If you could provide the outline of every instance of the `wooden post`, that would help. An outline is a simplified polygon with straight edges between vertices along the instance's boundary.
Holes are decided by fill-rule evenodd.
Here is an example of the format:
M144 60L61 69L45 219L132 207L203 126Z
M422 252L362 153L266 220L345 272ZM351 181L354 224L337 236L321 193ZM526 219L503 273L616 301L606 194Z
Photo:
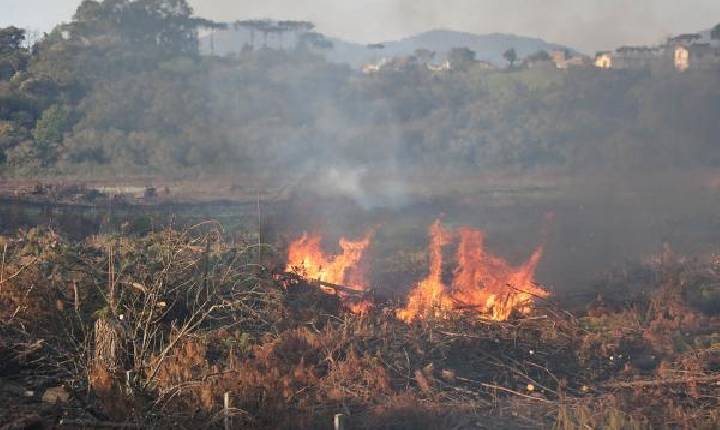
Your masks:
M113 250L112 245L108 245L108 254L109 258L108 263L108 274L109 272L108 281L109 282L108 289L108 293L109 297L108 299L110 311L111 315L115 316L116 311L115 282L115 268L113 258Z
M78 285L76 280L73 280L73 284L74 302L74 308L76 313L79 314L80 310L81 303L79 293Z
M132 382L132 372L133 371L129 370L127 371L126 372L126 392L129 396L133 393Z
M224 428L225 430L229 430L231 429L230 404L230 393L225 391L224 396L224 410L223 408L224 416Z
M7 246L8 247L7 242L3 244L2 260L0 264L0 291L2 291L2 289L4 282L5 262L7 250Z
M257 197L257 207L258 227L257 256L258 260L257 262L258 266L262 267L262 226L261 205L261 201L260 192L258 188Z
M341 414L337 414L334 416L333 429L336 430L344 430L345 428L345 415Z

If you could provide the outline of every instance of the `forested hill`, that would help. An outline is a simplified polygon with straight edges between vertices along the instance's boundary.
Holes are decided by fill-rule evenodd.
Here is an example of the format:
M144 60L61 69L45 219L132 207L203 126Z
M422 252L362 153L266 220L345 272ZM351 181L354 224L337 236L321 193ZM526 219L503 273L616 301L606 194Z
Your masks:
M540 51L551 51L557 49L570 49L561 45L547 42L538 38L532 38L508 34L496 33L479 35L470 33L445 30L434 30L396 41L388 41L381 44L386 47L380 53L371 51L365 46L338 42L335 49L330 53L329 58L335 61L347 62L351 64L360 64L375 60L379 55L390 56L406 56L411 55L420 49L428 49L435 52L438 58L444 58L451 49L465 47L475 51L478 60L486 61L499 65L505 65L504 52L509 49L515 49L520 57L525 57Z
M53 172L75 174L226 172L289 174L324 171L400 171L412 169L476 173L484 169L532 168L581 169L604 165L619 168L683 166L718 166L720 159L717 143L720 131L720 76L715 70L652 75L644 71L526 69L518 67L489 71L471 59L444 73L433 73L418 64L367 76L348 66L327 61L322 35L309 32L301 44L247 50L234 57L201 56L197 32L214 24L194 16L184 0L84 1L71 23L59 27L30 49L24 43L24 31L13 27L0 30L0 172L4 175Z
M444 58L451 49L465 47L475 51L478 60L486 61L499 65L506 64L502 54L509 49L514 49L523 58L539 51L551 51L555 49L569 49L562 45L546 42L542 39L497 33L481 35L447 30L433 30L399 40L374 44L375 48L382 46L381 50L369 48L367 45L345 41L341 39L332 38L333 47L327 53L327 58L331 61L350 64L354 68L366 63L378 61L379 57L407 56L412 55L419 49L428 49L435 52L437 59ZM219 55L224 55L241 52L243 46L251 42L251 35L248 30L231 28L216 31L213 36L207 34L201 38L201 52L208 54L212 52ZM271 40L270 46L276 46L277 40Z

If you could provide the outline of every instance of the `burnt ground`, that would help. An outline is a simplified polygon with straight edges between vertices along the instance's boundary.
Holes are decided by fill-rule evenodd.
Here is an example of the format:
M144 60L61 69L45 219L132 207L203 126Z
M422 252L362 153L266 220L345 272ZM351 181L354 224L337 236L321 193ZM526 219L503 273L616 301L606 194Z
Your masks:
M182 226L214 219L223 225L226 232L261 233L261 240L281 249L304 231L321 233L328 251L336 250L339 237L360 237L369 227L378 229L369 253L373 287L384 296L403 295L405 288L421 277L424 267L417 264L427 246L426 229L439 216L448 227L466 225L486 230L488 250L517 264L525 260L539 243L546 247L536 280L550 289L568 297L580 292L609 270L620 268L627 263L652 258L668 247L685 256L709 259L720 244L720 202L714 181L707 175L670 175L665 173L632 178L610 178L606 176L571 180L566 177L493 175L435 180L419 178L403 183L381 181L358 192L319 188L314 184L272 184L247 178L200 178L196 181L149 178L96 181L66 179L41 181L15 180L1 182L0 233L9 234L18 229L47 224L75 239L102 233L142 234L169 225ZM106 194L110 188L127 192L122 199ZM147 187L156 191L151 196L144 195ZM97 196L93 190L105 190Z
M107 284L106 244L118 239L138 247L129 258L133 281L147 275L145 242L166 240L164 227L181 228L214 219L228 243L216 262L235 262L237 243L269 243L263 262L281 270L286 246L305 231L321 233L326 252L338 251L339 237L357 238L370 228L377 229L366 260L377 307L368 318L353 319L336 308L316 308L326 297L306 288L309 296L297 298L267 271L257 274L273 299L252 305L272 327L259 327L252 317L241 332L229 332L210 327L173 354L165 373L152 384L201 383L172 405L187 429L204 423L217 427L217 405L226 389L241 395L253 428L319 428L312 419L320 409L321 423L330 423L330 414L342 409L361 419L365 428L496 428L507 418L507 428L551 428L553 423L592 423L597 429L610 422L647 422L653 428L692 428L682 423L714 423L718 358L718 267L715 253L720 243L720 200L714 186L666 176L628 181L524 182L483 182L483 177L437 185L426 193L362 195L296 187L278 195L245 193L244 198L174 198L179 193L154 187L158 195L142 195L119 201L96 195L92 184L47 187L4 199L0 206L0 234L11 239L16 257L8 260L20 275L4 291L4 318L14 330L28 330L28 335L1 337L13 341L3 353L21 367L2 371L0 402L7 405L0 420L18 428L54 428L62 419L121 422L130 410L139 414L132 422L143 422L140 411L153 410L143 398L129 394L123 373L94 375L97 394L88 395L86 370L71 378L39 368L36 363L61 363L69 356L79 364L86 359L58 348L80 348L87 338L71 332L81 342L67 346L63 320L86 328L108 314L100 296L91 296ZM535 279L554 294L550 302L537 307L535 317L491 324L471 318L408 326L387 313L427 271L427 227L438 217L450 228L465 225L486 230L488 251L519 265L541 243L545 251ZM75 314L69 282L81 273L90 278L79 284L88 297L83 299L82 316ZM47 390L59 387L71 397L61 408L41 400ZM446 274L451 275L455 244L446 248ZM63 265L74 264L87 258L89 267L64 273ZM194 257L204 267L203 247L193 243ZM527 388L536 381L546 387L538 394ZM23 270L30 256L45 261ZM476 410L479 404L494 414L490 420ZM329 369L325 358L330 350L335 364ZM22 231L41 225L52 230ZM155 420L163 419L165 411L155 411ZM172 334L172 323L163 328Z

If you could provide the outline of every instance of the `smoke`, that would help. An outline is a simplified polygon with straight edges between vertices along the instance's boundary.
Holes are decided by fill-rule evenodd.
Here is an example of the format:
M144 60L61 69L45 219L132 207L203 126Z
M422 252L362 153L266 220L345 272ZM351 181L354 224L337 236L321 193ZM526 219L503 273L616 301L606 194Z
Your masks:
M321 189L323 193L349 198L354 201L358 206L367 211L378 208L399 208L409 204L410 198L405 181L397 178L385 178L378 180L373 180L373 173L366 167L354 167L334 168L328 169L312 182L303 184L316 192Z
M211 112L196 133L201 141L213 139L237 145L244 163L237 172L258 172L290 182L295 193L348 197L362 209L397 208L401 215L385 231L393 232L414 228L400 241L424 240L425 225L443 211L450 223L484 226L502 254L524 256L539 240L548 242L546 257L538 275L550 284L570 286L586 282L580 277L604 271L609 265L650 253L666 240L682 252L704 252L717 241L717 200L716 192L700 188L701 181L681 175L673 177L660 168L634 168L661 152L674 164L683 157L706 159L713 155L717 105L707 94L711 82L678 79L671 94L661 78L655 85L635 85L632 76L616 75L570 75L567 92L548 91L547 100L522 98L542 91L515 91L498 78L481 96L464 94L472 87L467 80L461 88L446 83L432 91L433 81L414 81L407 76L362 79L339 66L300 60L291 55L262 51L229 68L219 64L207 79L191 79L186 85L196 85ZM444 0L371 0L362 2L342 0L270 0L242 4L231 0L192 0L198 15L222 21L258 17L312 20L322 32L347 39L371 42L397 38L438 27L481 33L504 32L536 36L589 52L626 43L652 43L669 34L708 28L720 19L720 1L634 0ZM493 182L479 175L480 165L504 158L496 152L508 151L522 163L547 156L536 144L537 153L515 154L534 141L568 147L562 154L573 158L576 146L589 164L603 165L599 152L614 169L600 170L592 176L583 171L571 186L529 186L520 179ZM312 216L325 228L342 232L367 222L356 208L341 202L342 207L320 206ZM10 18L18 24L41 8L30 11L17 0L0 0L10 4ZM549 210L557 213L550 235L542 227L542 219ZM506 90L517 109L503 109ZM645 97L623 99L625 87ZM52 2L58 6L79 3L75 0ZM549 108L525 111L528 104ZM617 171L621 163L629 164L621 176ZM591 102L576 99L571 88ZM487 102L498 110L482 109ZM517 127L530 119L530 127Z
M681 2L674 0L550 0L546 1L524 0L370 0L361 2L346 0L269 0L262 2L237 2L233 0L193 0L193 4L198 14L220 20L230 20L242 17L279 17L311 20L317 23L320 30L336 37L368 43L401 38L434 28L442 28L479 33L501 32L540 37L551 42L560 43L588 52L615 47L624 44L654 43L671 33L694 31L714 25L720 17L720 3L715 0L689 0Z
M625 44L653 44L668 35L712 27L720 18L720 3L716 0L584 0L381 0L354 1L348 0L268 0L261 2L239 2L235 0L190 0L197 14L209 18L224 21L253 17L264 17L311 20L317 24L320 30L335 37L368 43L401 38L434 28L442 28L479 33L500 32L539 37L551 42L564 44L588 53ZM0 26L14 25L48 31L59 22L69 20L81 0L1 0Z

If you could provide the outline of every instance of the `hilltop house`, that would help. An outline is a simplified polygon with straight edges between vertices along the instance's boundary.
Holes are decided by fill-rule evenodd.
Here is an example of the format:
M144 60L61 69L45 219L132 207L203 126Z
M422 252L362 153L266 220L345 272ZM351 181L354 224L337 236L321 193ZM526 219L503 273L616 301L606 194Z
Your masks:
M682 72L693 69L699 70L704 69L720 69L720 39L711 37L708 41L699 34L684 34L668 40L668 48L672 55L673 59L673 63L676 70Z
M613 57L611 51L599 51L596 55L594 64L596 68L605 69L611 69L613 66Z
M617 49L613 52L609 51L597 52L595 59L595 67L602 69L619 69L642 70L671 69L673 66L676 71L685 71L691 69L720 69L720 38L715 33L711 33L710 38L706 35L699 33L688 33L669 38L665 45L659 46L624 46Z
M362 65L361 69L362 73L367 75L379 73L389 62L388 58L382 58L379 62L375 63L369 63Z
M446 72L452 70L452 66L451 61L447 60L439 64L427 63L426 62L426 66L428 70L434 73L441 73Z
M574 67L586 67L591 65L591 61L590 58L583 55L573 55L568 49L561 49L557 50L553 50L550 54L551 59L557 69L566 69Z
M449 72L456 68L452 61L448 59L439 63L422 61L415 56L399 56L390 58L386 57L375 63L369 63L362 65L361 72L366 75L371 75L386 71L395 71L397 72L408 71L418 67L422 67L433 73L437 74ZM476 60L471 62L474 68L485 70L493 70L497 68L495 65L486 61Z
M636 70L653 69L662 66L666 59L666 50L662 47L636 46L622 46L615 51L612 61L612 68Z
M362 66L361 70L363 74L369 75L378 73L384 71L392 71L399 72L411 70L420 64L415 56L399 56L397 57L383 58L377 63L369 63Z
M720 69L720 47L707 43L698 43L687 46L679 45L674 48L674 65L676 70L683 72L691 69L699 70L706 69Z
M685 34L681 34L677 36L668 39L668 46L683 45L687 46L695 43L702 39L702 35L698 33L687 33Z
M668 67L671 63L665 46L623 46L613 51L602 51L597 53L595 57L594 64L595 68L606 69L646 70L654 70L664 67Z
M677 45L674 49L674 66L676 70L681 71L685 71L689 68L690 62L690 47L682 45Z
M539 51L525 58L522 65L530 69L556 69L565 70L576 67L587 67L592 65L591 59L583 55L574 55L570 50L564 49L557 49L548 53L545 51Z

